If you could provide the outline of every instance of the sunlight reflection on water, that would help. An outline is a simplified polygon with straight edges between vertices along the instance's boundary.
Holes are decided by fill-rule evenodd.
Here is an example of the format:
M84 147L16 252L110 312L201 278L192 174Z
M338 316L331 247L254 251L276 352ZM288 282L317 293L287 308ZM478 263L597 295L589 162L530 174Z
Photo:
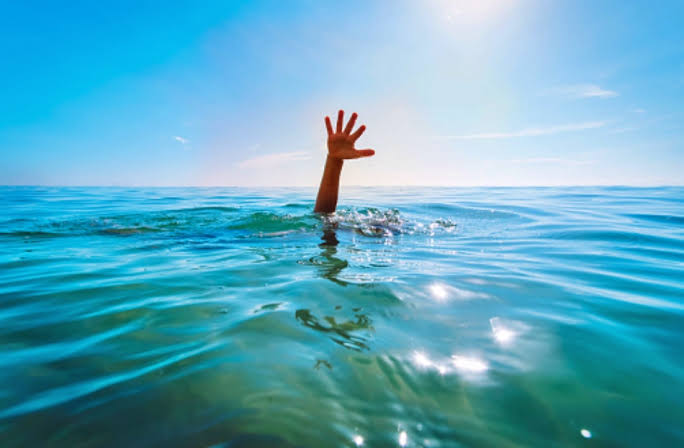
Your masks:
M53 189L0 187L0 423L7 446L97 446L94 433L123 446L455 446L562 446L586 439L608 446L681 446L678 396L684 388L682 359L677 349L683 345L682 325L684 189L555 189L347 189L340 213L323 219L311 213L312 190L181 189ZM135 431L121 430L124 421L136 421Z

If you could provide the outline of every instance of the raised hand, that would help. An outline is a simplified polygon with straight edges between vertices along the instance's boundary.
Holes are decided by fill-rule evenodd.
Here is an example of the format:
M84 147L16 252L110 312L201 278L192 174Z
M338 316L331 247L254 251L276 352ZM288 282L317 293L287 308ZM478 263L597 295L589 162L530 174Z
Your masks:
M337 205L341 171L345 160L373 156L375 151L371 149L363 149L359 150L355 148L355 143L365 130L365 126L360 126L356 131L352 132L358 115L354 112L343 130L344 120L344 110L339 110L335 131L329 117L324 117L328 135L327 145L328 153L314 211L320 213L331 213L335 211Z
M376 153L371 149L361 149L359 150L354 147L356 142L366 129L365 125L361 125L356 131L352 132L357 119L357 114L354 112L343 130L344 118L344 111L339 109L335 132L333 129L331 121L327 115L325 118L325 122L328 135L327 145L328 149L328 157L341 160L373 156Z

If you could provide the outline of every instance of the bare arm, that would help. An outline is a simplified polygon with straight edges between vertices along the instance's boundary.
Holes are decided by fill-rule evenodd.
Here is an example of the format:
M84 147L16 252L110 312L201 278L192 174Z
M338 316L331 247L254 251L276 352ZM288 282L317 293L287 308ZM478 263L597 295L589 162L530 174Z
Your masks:
M338 199L339 184L342 167L345 159L354 159L374 155L374 149L365 149L359 150L355 149L355 143L365 130L365 125L360 126L356 131L352 133L358 115L354 112L343 130L344 116L344 110L339 110L336 127L334 131L329 117L325 116L325 122L328 135L327 145L328 153L314 211L318 213L331 213L335 211Z

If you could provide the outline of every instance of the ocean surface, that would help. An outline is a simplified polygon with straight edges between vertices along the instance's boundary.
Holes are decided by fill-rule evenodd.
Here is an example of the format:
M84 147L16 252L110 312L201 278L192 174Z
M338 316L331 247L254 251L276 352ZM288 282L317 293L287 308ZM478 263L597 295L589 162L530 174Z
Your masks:
M325 219L311 213L315 189L165 188L0 188L0 446L5 447L359 447L657 447L684 446L684 188L343 188L338 213Z

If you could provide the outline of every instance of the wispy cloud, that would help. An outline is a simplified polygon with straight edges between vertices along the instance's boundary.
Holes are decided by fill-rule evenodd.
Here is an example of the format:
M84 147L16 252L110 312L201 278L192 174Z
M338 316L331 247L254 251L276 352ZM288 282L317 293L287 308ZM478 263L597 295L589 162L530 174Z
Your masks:
M640 128L631 126L624 126L626 127L621 127L610 130L609 133L614 134L619 134L629 132L636 131Z
M563 165L572 166L591 165L595 163L593 160L578 160L561 158L549 157L536 157L538 158L515 159L510 160L511 163L522 164L559 164Z
M509 132L495 132L447 136L442 136L439 138L450 139L462 139L466 140L483 139L501 139L539 136L550 135L567 132L574 132L592 129L600 128L606 125L606 121L594 121L590 122L575 123L545 127L538 127L530 128Z
M309 152L301 151L294 151L296 152L275 153L267 154L244 160L238 163L237 166L241 168L262 168L294 161L307 160L311 158L311 154Z
M180 136L174 136L173 139L179 142L184 145L189 143L189 140L184 138Z
M574 85L559 86L547 91L549 93L576 99L581 98L610 98L620 95L615 91L606 89L594 84L576 84Z

